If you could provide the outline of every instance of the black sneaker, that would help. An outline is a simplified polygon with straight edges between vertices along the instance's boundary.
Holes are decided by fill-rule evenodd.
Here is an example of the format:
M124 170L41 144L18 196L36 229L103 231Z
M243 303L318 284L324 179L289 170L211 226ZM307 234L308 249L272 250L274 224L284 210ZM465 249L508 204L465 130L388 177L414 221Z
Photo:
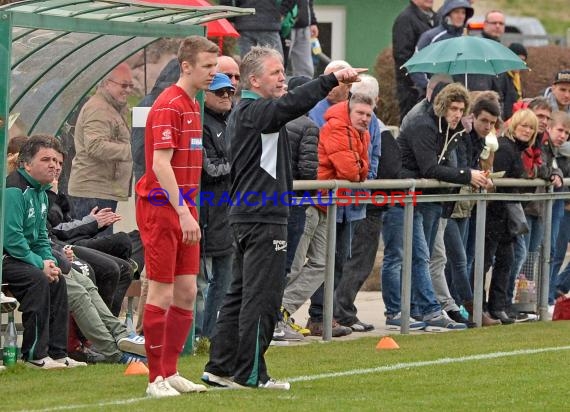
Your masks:
M446 311L449 317L450 318L457 323L461 323L465 324L469 328L474 328L476 327L476 323L470 321L464 317L462 315L460 311Z
M81 362L85 362L89 364L94 364L106 361L106 357L103 355L87 347L83 346L78 346L75 350L68 353L68 357L76 361Z

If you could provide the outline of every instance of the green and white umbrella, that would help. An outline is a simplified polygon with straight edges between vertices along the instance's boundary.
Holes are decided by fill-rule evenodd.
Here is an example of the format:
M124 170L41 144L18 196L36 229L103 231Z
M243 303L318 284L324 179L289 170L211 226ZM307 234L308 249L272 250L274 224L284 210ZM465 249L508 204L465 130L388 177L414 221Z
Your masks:
M527 64L508 48L498 42L478 37L462 36L433 43L415 53L400 69L406 68L409 73L419 72L430 73L446 73L451 75L460 74L477 74L496 75L511 70L528 70Z

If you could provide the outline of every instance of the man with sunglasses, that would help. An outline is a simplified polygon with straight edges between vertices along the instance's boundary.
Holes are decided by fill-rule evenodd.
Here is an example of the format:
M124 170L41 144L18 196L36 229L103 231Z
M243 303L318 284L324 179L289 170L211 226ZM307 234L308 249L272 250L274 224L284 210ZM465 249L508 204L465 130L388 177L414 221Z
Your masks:
M232 232L228 220L227 204L218 203L224 193L228 193L231 187L229 158L226 147L225 136L228 116L232 107L232 99L235 93L235 87L227 74L217 73L205 94L203 141L203 157L201 181L201 193L210 193L214 195L213 205L206 201L200 206L200 225L202 229L203 237L200 270L208 282L208 291L205 301L202 335L210 339L223 298L228 288L231 278L233 254L233 238L227 234ZM218 61L218 71L221 65L219 56Z
M225 74L229 78L232 85L236 90L240 79L240 73L239 66L235 60L231 56L218 56L218 67L217 72Z
M112 70L101 82L95 93L82 108L77 121L74 138L76 153L72 163L68 189L72 200L76 218L81 218L90 214L95 207L102 209L109 208L115 213L118 201L126 201L130 194L132 167L130 128L126 118L128 112L127 99L134 87L130 68L126 63L122 63ZM113 234L112 225L100 233L103 234Z

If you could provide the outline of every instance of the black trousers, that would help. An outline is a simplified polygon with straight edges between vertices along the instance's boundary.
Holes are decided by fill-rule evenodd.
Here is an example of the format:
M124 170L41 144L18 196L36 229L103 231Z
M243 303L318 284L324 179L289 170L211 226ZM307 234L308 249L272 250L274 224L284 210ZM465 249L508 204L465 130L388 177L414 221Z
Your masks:
M48 283L48 279L41 269L6 255L3 260L3 281L7 283L10 291L20 303L19 309L22 313L24 331L21 351L23 359L38 360L48 356L57 359L67 357L68 318L68 308L66 282L63 276L59 276L59 282Z
M366 218L357 222L353 236L351 258L346 261L343 270L343 275L335 290L334 301L334 317L340 324L349 326L358 321L357 314L357 309L354 304L355 299L358 292L372 271L377 253L382 227L382 212L377 210L372 211L368 207Z
M119 232L109 235L105 235L87 239L83 239L73 242L74 245L82 246L97 250L107 254L127 261L131 257L133 250L132 238L126 232Z
M487 306L488 311L503 311L510 307L510 302L507 302L508 290L511 268L514 261L514 238L508 238L507 234L505 237L487 236L485 238L484 273L485 275L492 265L493 267L492 276L489 291L489 296Z
M254 387L269 380L264 355L269 346L277 320L278 313L283 293L283 276L287 254L287 225L257 223L241 223L232 225L236 247L232 283L221 308L214 333L211 340L210 358L205 368L207 372L223 376L233 376L235 381L240 384Z
M127 290L131 283L133 275L131 266L128 262L124 260L92 248L74 245L73 250L76 256L90 265L94 271L95 284L98 288L101 297L114 316L119 316L123 300Z

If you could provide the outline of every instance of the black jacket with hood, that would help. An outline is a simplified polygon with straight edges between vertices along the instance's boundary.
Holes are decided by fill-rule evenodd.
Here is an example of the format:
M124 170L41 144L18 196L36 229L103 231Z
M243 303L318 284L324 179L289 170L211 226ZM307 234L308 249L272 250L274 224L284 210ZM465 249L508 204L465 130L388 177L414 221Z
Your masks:
M398 140L402 158L402 165L413 177L435 179L451 183L464 184L470 183L472 170L468 167L458 167L456 149L460 139L466 138L466 133L460 121L455 129L450 128L445 118L448 96L461 85L450 84L442 89L435 98L433 105L428 105L426 110L418 111L412 114L413 118L408 118L400 132Z

